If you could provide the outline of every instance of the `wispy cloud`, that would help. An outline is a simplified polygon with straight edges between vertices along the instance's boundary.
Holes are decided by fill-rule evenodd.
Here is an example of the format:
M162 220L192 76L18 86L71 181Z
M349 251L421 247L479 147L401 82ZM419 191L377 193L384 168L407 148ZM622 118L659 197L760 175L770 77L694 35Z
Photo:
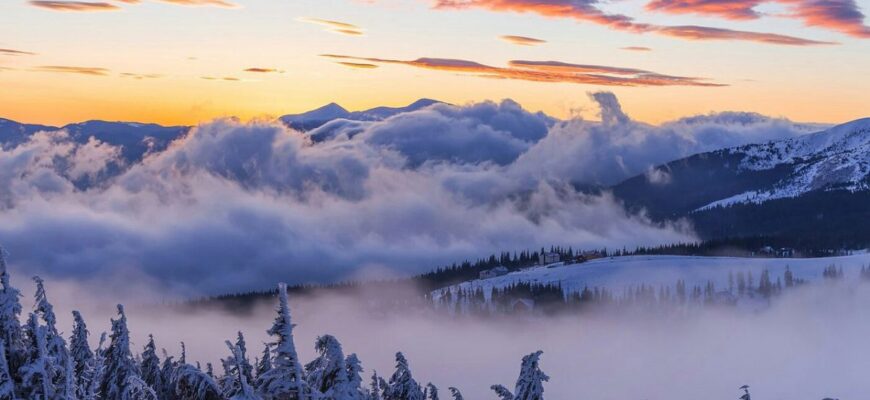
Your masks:
M707 0L653 0L647 4L646 9L673 14L693 14L718 17L733 20L746 20L757 19L763 16L755 7L765 3L778 3L787 6L789 11L785 13L775 14L778 16L802 20L807 25L837 31L857 38L870 38L870 28L864 22L865 16L861 11L855 0L731 0L727 1Z
M33 71L40 72L65 73L98 76L104 76L108 75L110 71L106 68L94 67L66 66L37 66L31 70Z
M630 51L647 52L652 51L652 49L648 47L640 46L627 46L620 49Z
M701 26L686 25L688 26L676 26L662 27L655 32L663 35L690 40L739 40L781 45L803 46L814 45L832 45L838 43L832 42L810 40L791 36L768 33L751 32Z
M0 48L0 55L18 56L27 55L36 55L36 53L31 52L12 49L4 48Z
M523 36L509 35L504 35L499 38L511 44L526 46L533 46L546 43L546 40Z
M78 12L101 11L111 11L121 9L117 5L106 2L98 2L76 1L30 0L29 4L36 7L57 11L71 11Z
M235 77L218 77L206 76L202 76L201 79L208 80L232 81L240 81L240 79Z
M378 65L367 63L350 62L346 61L339 61L338 64L353 68L362 69L373 69L378 68Z
M599 8L600 0L432 0L436 9L450 9L459 10L477 8L498 12L529 13L551 18L565 18L602 25L615 30L637 33L657 33L681 39L696 40L734 40L783 45L818 45L831 43L778 34L735 30L695 26L666 26L637 22L632 16L605 12ZM730 1L709 0L705 2L720 3L731 3ZM854 0L823 0L827 2L850 2ZM812 0L777 0L787 2L803 2ZM741 4L748 0L736 0ZM665 2L678 0L655 0ZM690 2L703 1L705 0L688 0Z
M187 6L212 6L226 8L238 8L238 5L227 1L221 0L159 0L166 3L178 5Z
M325 19L304 17L298 19L299 21L309 23L320 25L326 28L330 32L353 36L359 36L364 34L363 29L356 25L350 23Z
M273 68L253 67L244 70L244 72L259 73L283 73L284 71Z
M415 60L401 60L328 54L322 56L342 61L359 61L375 64L395 64L435 70L466 73L485 78L507 79L540 82L554 82L584 84L607 86L705 86L709 87L724 86L724 84L712 83L703 78L666 75L639 69L567 63L555 61L533 61L515 60L509 62L509 67L495 67L468 60L433 58L419 58Z
M164 76L161 74L146 74L134 73L125 72L118 74L122 77L124 77L131 78L139 80L146 79L154 79L161 78Z

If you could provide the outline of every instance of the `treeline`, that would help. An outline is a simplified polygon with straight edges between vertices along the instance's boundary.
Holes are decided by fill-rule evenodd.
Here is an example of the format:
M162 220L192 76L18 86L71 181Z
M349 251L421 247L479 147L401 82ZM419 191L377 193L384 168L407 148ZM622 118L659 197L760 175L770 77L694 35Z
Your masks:
M617 291L603 287L566 287L559 283L540 283L518 282L502 287L486 289L480 286L462 285L441 289L432 294L431 300L436 309L452 315L493 316L531 313L549 315L593 311L611 314L634 311L671 313L708 306L735 306L741 298L768 300L790 289L807 284L806 280L796 277L788 266L782 275L775 277L766 269L756 276L750 271L729 272L728 287L717 287L713 280L690 286L680 278L672 285L631 285ZM845 278L844 269L831 265L824 269L822 275L825 280L841 280ZM870 268L863 266L858 276L861 281L870 282Z
M374 372L364 384L362 363L355 354L345 355L341 345L335 337L328 335L319 336L314 344L318 357L304 365L296 352L286 284L280 284L277 291L278 303L276 318L267 332L273 340L265 345L258 358L250 359L244 336L240 331L234 341L226 340L227 357L222 359L218 371L213 365L187 361L184 343L177 359L163 351L160 358L154 338L150 336L142 351L134 355L124 307L117 305L117 317L111 320L111 334L102 334L97 348L92 349L89 343L89 330L82 315L73 310L74 324L69 340L61 335L54 310L41 279L34 278L37 286L34 308L23 323L20 318L23 311L20 292L11 285L4 258L0 250L0 386L0 399L55 400L401 400L438 400L440 395L437 387L431 383L424 385L413 378L408 361L401 352L397 353L395 372L386 379ZM539 369L539 360L542 353L538 351L523 358L519 377L513 392L500 385L491 386L501 400L543 400L544 384L550 378ZM449 387L449 398L463 400L459 389Z

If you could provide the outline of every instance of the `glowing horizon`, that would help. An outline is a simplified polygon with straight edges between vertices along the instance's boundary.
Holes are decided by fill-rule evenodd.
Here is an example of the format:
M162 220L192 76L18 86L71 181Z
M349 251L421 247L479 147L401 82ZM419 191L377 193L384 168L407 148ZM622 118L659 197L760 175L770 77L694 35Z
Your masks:
M588 92L607 90L616 93L633 119L651 123L719 111L749 111L801 121L839 123L870 115L870 81L865 78L870 62L870 31L861 12L869 7L866 1L838 0L836 9L813 7L811 0L737 0L716 8L708 2L630 1L611 4L588 1L461 0L422 0L314 2L257 2L244 0L38 1L14 0L0 6L0 117L22 122L60 125L94 119L151 122L167 125L190 125L220 117L267 118L307 111L335 101L350 110L406 105L422 97L457 104L511 98L529 109L563 118L573 115L595 118Z

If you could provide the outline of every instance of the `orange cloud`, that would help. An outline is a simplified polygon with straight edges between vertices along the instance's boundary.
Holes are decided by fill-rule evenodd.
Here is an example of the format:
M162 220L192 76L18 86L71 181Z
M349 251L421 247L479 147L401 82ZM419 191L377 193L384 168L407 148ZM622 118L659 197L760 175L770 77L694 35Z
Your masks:
M238 8L239 6L233 3L227 1L221 0L159 0L166 3L178 5L187 6L213 6L227 8Z
M244 70L244 72L261 73L282 73L285 71L282 71L272 68L252 67Z
M727 29L688 25L690 26L679 26L661 27L655 32L663 35L692 40L738 40L751 41L770 44L799 46L816 45L827 45L838 44L833 42L818 41L777 34L741 31Z
M65 66L37 66L32 71L41 72L66 73L99 76L108 76L109 70L105 68L93 67Z
M646 5L647 10L660 11L672 14L693 14L713 16L734 20L756 19L762 16L754 8L764 3L778 3L786 5L791 11L778 15L802 20L805 25L818 27L837 31L857 38L870 38L870 27L864 24L865 17L854 0L654 0Z
M131 73L125 72L120 74L121 77L127 77L139 80L144 79L154 79L163 77L163 75L159 74L145 74Z
M23 55L36 55L36 53L25 51L16 50L14 49L0 48L0 55L20 56Z
M622 50L633 51L647 52L652 51L652 49L648 47L638 46L626 46L628 47L623 47L621 48Z
M515 60L509 62L509 67L494 67L467 60L432 58L419 58L415 60L401 60L361 57L331 54L324 54L325 57L344 61L348 60L379 64L396 64L434 70L469 73L479 77L520 80L538 82L553 82L587 84L607 86L701 86L714 87L727 85L707 82L702 78L671 76L638 69L566 63L555 61L529 61Z
M654 0L646 5L646 10L666 12L673 14L689 14L712 15L734 20L743 20L759 18L760 14L753 9L766 0Z
M103 2L71 1L51 0L30 0L29 4L36 7L57 11L74 11L78 12L99 11L111 11L120 9L121 8L111 3Z
M213 80L232 81L240 81L240 79L235 77L218 77L204 76L200 78L206 80Z
M338 64L353 68L364 69L373 69L378 68L378 65L373 64L369 63L359 63L353 62L341 61L336 63L338 63Z
M603 25L612 29L636 33L645 33L654 32L677 38L693 40L738 40L781 45L817 45L830 43L777 34L692 26L665 26L636 22L631 16L607 13L598 8L601 0L432 0L436 9L461 9L479 8L497 12L531 13L552 18L566 18ZM710 3L729 3L729 0L706 0ZM685 0L691 3L704 3L705 0ZM670 3L682 0L656 0L656 1ZM836 2L849 2L855 0L824 0ZM780 0L784 1L813 1L811 0ZM741 4L750 0L736 0ZM738 10L730 13L736 15Z
M529 46L533 46L545 43L547 41L540 39L522 36L509 35L505 35L500 37L501 39L509 43L517 45Z
M344 22L332 20L316 18L300 18L299 21L320 25L326 27L328 31L341 34L355 36L359 36L364 34L363 29L356 25Z

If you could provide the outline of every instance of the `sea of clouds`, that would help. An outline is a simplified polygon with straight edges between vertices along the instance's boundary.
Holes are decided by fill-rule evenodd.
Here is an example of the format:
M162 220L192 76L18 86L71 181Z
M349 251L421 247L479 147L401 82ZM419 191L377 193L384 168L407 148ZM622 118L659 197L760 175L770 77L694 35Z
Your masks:
M13 270L60 280L73 280L97 285L104 291L124 290L105 283L120 278L152 283L166 296L216 293L272 287L275 281L318 282L407 274L495 252L532 249L555 244L577 248L630 247L693 240L691 227L682 222L654 223L642 214L629 214L609 194L586 194L575 188L606 186L651 170L654 165L701 152L748 143L792 137L814 131L820 127L755 114L730 112L690 117L655 126L631 120L611 93L593 93L592 97L600 107L600 121L562 120L527 111L513 101L484 102L460 106L441 104L374 122L336 120L310 132L297 132L276 122L223 119L202 123L164 150L148 154L140 161L124 161L118 148L95 140L76 142L65 131L39 132L20 144L0 147L0 244L6 248ZM649 173L649 179L666 184L668 177Z

